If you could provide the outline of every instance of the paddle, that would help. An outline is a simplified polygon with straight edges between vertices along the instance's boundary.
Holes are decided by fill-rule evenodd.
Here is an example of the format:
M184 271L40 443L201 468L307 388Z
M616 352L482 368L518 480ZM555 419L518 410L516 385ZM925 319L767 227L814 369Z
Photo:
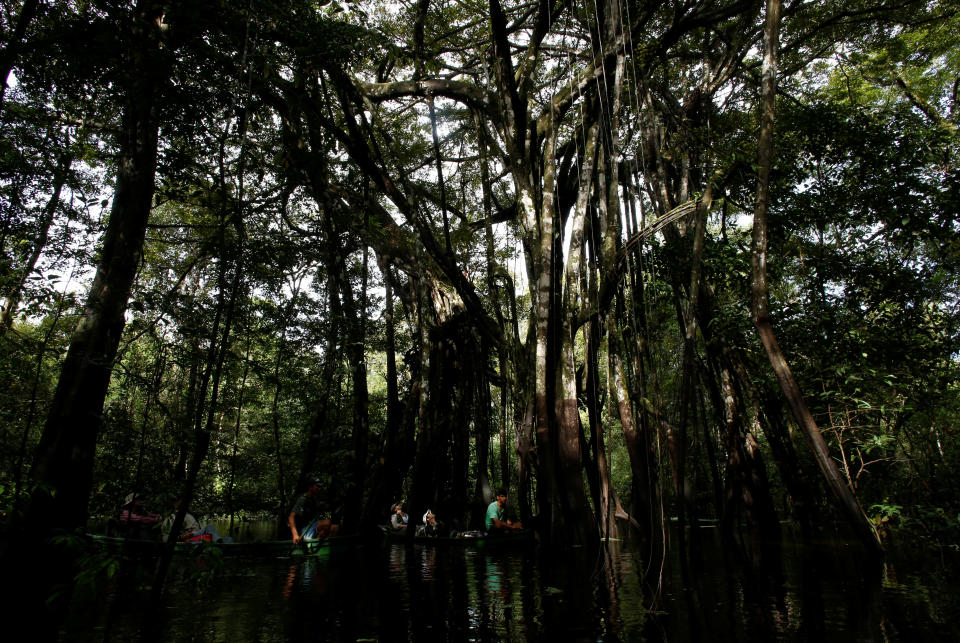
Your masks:
M317 549L320 543L326 540L327 536L317 538L312 536L316 535L319 519L312 522L302 531L300 540L294 545L290 553L291 556L298 555L308 554L312 544Z

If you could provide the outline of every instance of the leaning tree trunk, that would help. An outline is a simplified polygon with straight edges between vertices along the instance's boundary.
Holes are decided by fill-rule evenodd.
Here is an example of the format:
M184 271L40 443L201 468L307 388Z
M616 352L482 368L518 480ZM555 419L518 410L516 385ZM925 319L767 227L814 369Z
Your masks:
M767 232L766 217L769 201L769 176L773 155L773 140L777 63L779 44L780 0L767 0L762 78L761 123L758 150L758 176L757 201L754 214L752 271L753 275L753 311L754 322L775 373L796 420L811 448L823 476L845 516L869 552L882 556L883 548L878 535L830 454L826 443L804 400L774 333L768 313L767 275L766 268Z
M22 519L14 525L0 557L6 578L23 578L17 585L13 604L44 605L54 587L64 585L60 599L68 599L74 557L61 546L51 545L52 537L85 527L97 437L101 427L102 411L123 326L128 299L139 265L153 195L158 145L157 94L162 74L159 21L162 6L153 3L139 2L132 17L133 44L126 57L127 85L113 204L104 236L100 262L80 321L71 339L32 468L33 489ZM30 570L20 574L18 562L30 561ZM40 624L53 627L58 618L45 618ZM67 600L58 600L53 610L56 616Z

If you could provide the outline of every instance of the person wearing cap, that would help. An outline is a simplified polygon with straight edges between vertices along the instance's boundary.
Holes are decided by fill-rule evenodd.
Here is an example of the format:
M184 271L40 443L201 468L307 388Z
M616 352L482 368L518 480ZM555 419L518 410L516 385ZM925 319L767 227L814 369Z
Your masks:
M325 510L325 503L319 498L321 481L315 477L311 477L308 482L308 487L305 493L298 498L289 514L288 521L294 544L299 544L303 538L318 538L336 535L339 527L326 518L321 519L320 514Z
M408 515L403 512L402 503L398 502L391 505L390 529L395 532L402 533L406 530L409 520Z

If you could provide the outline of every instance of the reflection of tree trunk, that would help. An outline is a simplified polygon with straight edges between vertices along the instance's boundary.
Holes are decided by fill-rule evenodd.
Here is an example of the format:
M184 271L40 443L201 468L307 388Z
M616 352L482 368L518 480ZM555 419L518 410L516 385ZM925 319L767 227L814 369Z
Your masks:
M775 336L768 313L767 274L767 232L766 217L769 200L769 175L773 157L773 139L777 62L779 44L780 0L767 0L761 97L762 109L760 135L758 146L758 187L753 229L753 316L757 330L788 403L811 448L825 480L848 520L865 546L876 555L882 553L882 546L875 530L864 513L857 499L831 457L825 441L808 409Z
M127 302L139 265L154 188L158 141L156 93L163 65L156 65L159 32L154 21L163 7L151 3L139 2L132 21L134 48L128 52L128 83L119 146L118 168L113 205L104 238L98 268L80 321L72 337L32 468L33 490L22 520L14 528L0 557L4 566L12 564L17 571L16 561L30 561L30 572L3 576L25 580L18 584L16 599L44 604L50 588L70 578L73 556L49 542L52 535L85 527L97 437L100 431L103 406L122 330ZM45 619L43 626L54 626L56 619Z

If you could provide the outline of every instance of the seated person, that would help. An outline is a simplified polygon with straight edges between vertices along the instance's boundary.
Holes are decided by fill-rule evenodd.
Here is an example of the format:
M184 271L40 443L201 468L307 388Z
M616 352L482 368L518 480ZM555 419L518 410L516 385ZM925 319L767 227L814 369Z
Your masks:
M523 528L522 523L518 522L515 523L505 517L505 509L507 501L506 491L502 488L497 490L496 495L496 499L488 505L485 520L485 528L487 533L492 535L510 533Z
M408 515L403 512L402 503L396 502L391 507L391 514L389 523L389 527L393 532L402 533L406 530L409 520Z
M135 493L129 493L125 499L118 519L120 531L132 538L140 540L156 540L157 536L156 526L162 519L160 515L148 512L144 509L140 497Z
M185 513L180 535L176 540L187 542L209 542L232 543L232 538L228 537L224 538L220 536L215 526L211 524L202 526L189 511ZM168 541L178 509L183 499L178 497L174 504L173 512L162 521L161 528L161 537L164 542Z
M321 481L316 477L311 477L308 481L308 487L305 493L299 497L293 506L288 518L288 524L290 528L294 545L299 544L304 538L309 539L323 538L336 535L340 527L321 515L325 508L325 503L319 498Z
M437 520L436 516L428 507L422 518L423 525L422 527L424 535L434 537L440 536L444 533L445 529L444 523Z

